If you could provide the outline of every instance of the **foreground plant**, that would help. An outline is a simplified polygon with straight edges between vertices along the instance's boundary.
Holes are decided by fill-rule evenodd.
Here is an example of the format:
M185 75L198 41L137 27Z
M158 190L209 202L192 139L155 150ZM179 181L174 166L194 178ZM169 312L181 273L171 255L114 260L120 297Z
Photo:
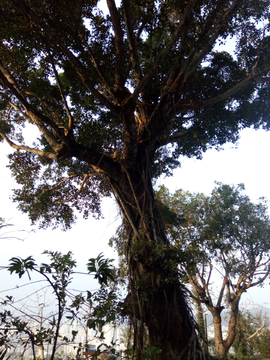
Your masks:
M50 312L46 311L46 302L37 305L36 311L30 306L9 295L2 299L0 303L0 343L3 347L3 355L7 349L20 344L23 348L23 353L31 346L33 359L39 358L44 359L44 347L50 345L50 359L54 360L59 345L73 343L77 351L78 358L80 358L86 344L79 344L76 340L77 331L72 330L69 336L61 334L61 328L64 323L78 320L83 328L96 330L96 336L104 340L103 329L104 325L116 322L116 286L109 286L109 282L113 285L115 280L114 275L114 270L111 264L112 260L105 259L101 254L96 258L91 258L87 264L88 274L94 274L100 285L99 289L94 291L85 290L85 293L76 294L69 289L76 269L76 262L73 258L71 252L64 254L58 252L44 251L51 260L38 266L32 256L26 258L14 257L10 259L10 264L7 268L10 273L16 273L20 278L27 274L30 284L34 272L39 276L35 283L42 282L42 289L49 289L54 294L55 305ZM111 343L107 347L114 349ZM38 347L39 355L35 354ZM28 297L31 301L31 293ZM33 293L38 294L39 290Z

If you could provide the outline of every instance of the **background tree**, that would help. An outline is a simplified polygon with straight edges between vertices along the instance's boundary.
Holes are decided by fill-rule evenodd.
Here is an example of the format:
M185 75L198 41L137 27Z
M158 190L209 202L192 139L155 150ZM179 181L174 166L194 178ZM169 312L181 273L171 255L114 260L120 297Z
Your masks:
M250 340L248 340L254 343L255 352L258 357L259 358L266 359L270 357L270 331L269 327L266 327L262 329L255 338L253 338Z
M148 326L150 344L157 352L156 359L196 359L202 356L182 288L179 283L177 267L178 262L166 236L162 218L155 202L152 181L162 174L168 174L179 165L179 155L200 157L205 150L212 146L218 147L228 141L236 141L240 129L251 126L269 128L269 0L237 0L145 1L123 0L117 8L115 0L107 0L104 13L96 6L100 2L89 0L74 0L38 2L34 0L0 0L1 39L0 54L1 112L0 135L16 152L10 156L12 172L20 186L13 195L23 213L27 212L33 222L39 221L41 227L62 225L66 229L76 220L74 211L79 210L87 218L89 212L100 215L99 203L102 196L113 193L122 214L127 236L126 257L129 271L130 305L129 313L134 323L137 358L143 357L143 334L144 324ZM233 38L234 52L229 53L218 47ZM161 255L161 248L166 249L166 256Z
M236 337L233 346L235 354L235 358L240 360L243 359L265 359L269 358L270 354L270 349L269 342L270 338L269 319L262 311L259 311L254 314L249 311L239 311L237 324L236 331Z
M192 287L194 291L189 293L193 298L205 305L213 317L216 355L220 358L224 357L234 342L241 296L249 289L256 286L262 286L270 273L270 220L268 214L267 202L262 198L258 203L253 203L248 196L243 194L244 185L233 186L218 184L209 197L203 194L193 194L179 190L172 195L162 186L158 193L158 197L163 204L163 209L166 205L168 215L171 211L178 216L167 218L173 219L167 227L168 237L174 245L180 252L184 251L182 265L185 261L186 280ZM229 323L226 337L222 332L222 320L221 313L225 308L229 314Z
M251 314L248 312L249 313L244 313L241 311L239 311L238 316L236 330L236 334L235 339L233 344L233 348L235 353L235 357L240 359L242 358L249 357L247 356L254 358L255 355L254 350L253 344L247 340L249 336L253 334L254 333L254 329L251 318L252 318Z

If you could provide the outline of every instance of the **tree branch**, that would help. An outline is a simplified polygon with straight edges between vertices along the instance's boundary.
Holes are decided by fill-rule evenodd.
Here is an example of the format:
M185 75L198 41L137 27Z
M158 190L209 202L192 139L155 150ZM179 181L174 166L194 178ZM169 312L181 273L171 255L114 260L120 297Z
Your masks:
M205 34L201 34L201 41L204 45L202 49L197 50L201 48L197 42L191 51L185 63L185 65L171 86L166 92L175 93L179 87L186 79L191 72L200 64L202 60L213 46L225 24L227 23L231 16L231 14L238 2L238 0L234 0L231 5L229 9L225 12L221 20L218 20L218 23L215 21L214 27L212 23L209 31ZM205 29L209 28L206 23ZM221 2L221 6L224 7L224 6Z
M193 292L189 290L189 288L184 285L185 290L187 291L189 295L192 299L201 303L208 304L209 301L207 300L205 300L199 297L197 297L192 293ZM194 289L196 289L195 287L194 285Z
M264 276L254 283L251 283L249 287L253 287L258 285L262 283L263 283L263 282L269 275L270 271L267 271Z
M56 153L62 150L63 145L58 143L56 139L52 134L46 127L44 124L46 124L53 128L59 138L62 140L64 139L55 123L50 119L45 116L31 106L27 101L24 96L23 92L19 89L14 80L11 74L9 73L0 60L0 79L5 87L9 89L12 93L19 101L22 105L25 111L26 115L17 107L12 103L10 103L14 108L18 110L31 122L35 123L46 139L52 148Z
M129 100L135 100L142 91L153 75L156 71L158 67L163 61L166 57L175 43L179 38L181 34L182 31L186 25L187 20L197 0L191 0L186 4L188 4L185 9L182 17L179 22L175 31L170 37L170 40L167 45L160 53L160 54L152 65L151 68L148 73L144 76L142 80L135 89L132 96L132 99Z
M227 283L229 282L227 278L225 277L224 276L223 282L219 295L217 303L217 305L215 306L220 307L221 305L221 304L223 297L225 288Z
M234 0L231 6L224 14L222 18L216 26L211 26L211 30L209 30L205 37L202 37L201 42L205 44L205 38L210 37L206 44L200 51L197 46L192 49L189 56L177 77L175 79L173 84L171 80L171 85L166 84L160 100L153 111L146 125L146 128L151 128L151 123L156 122L156 115L163 112L163 115L159 117L163 121L173 116L173 114L183 111L194 110L201 107L210 106L227 99L234 94L250 83L264 83L269 81L270 79L262 77L258 70L255 74L255 72L239 83L232 88L222 94L210 99L199 101L201 102L181 105L178 105L179 100L179 96L176 96L177 92L188 76L201 61L209 51L212 46L220 34L224 25L231 16L231 14L239 1ZM168 95L173 98L174 106L168 106ZM174 138L171 139L175 142Z
M56 81L58 85L58 86L61 96L69 120L68 129L71 133L74 125L74 120L67 103L66 98L63 91L62 85L59 78L57 71L54 64L53 59L50 53L51 52L48 52L49 58L52 66Z
M261 77L260 74L253 74L249 75L244 79L223 93L211 98L204 100L202 100L196 103L182 104L177 107L177 111L185 111L198 109L200 108L214 105L219 102L223 101L227 99L245 87L250 84L257 83L266 83L270 82L270 77Z
M111 88L109 86L103 75L98 62L96 60L94 56L93 52L90 47L88 43L85 39L80 29L80 27L73 13L70 8L69 6L68 8L69 12L73 20L76 27L78 33L82 41L91 57L93 63L98 74L99 75L101 84L108 93L109 94L110 94L113 99L114 95Z
M81 184L79 189L74 196L71 197L66 200L59 202L61 201L56 202L59 204L61 204L69 202L76 198L80 193L82 190L86 181L90 176L94 176L98 174L84 174L84 178Z
M77 174L73 174L65 178L58 183L54 186L49 188L44 188L40 190L46 191L50 191L53 190L57 188L63 183L68 180L75 177L80 176Z
M158 146L162 146L175 142L180 139L183 138L185 138L190 132L191 128L190 128L188 129L183 131L179 131L170 136L166 137L166 138L164 137L158 141ZM193 130L195 128L193 127L192 127Z
M119 163L113 160L111 156L104 153L101 153L93 148L94 147L90 148L76 142L74 142L70 156L77 157L80 161L84 161L88 164L92 166L94 170L99 176L108 175L113 178L117 181L119 180L119 173L121 172L121 168Z
M124 146L123 148L122 155L121 159L125 161L128 167L132 165L136 159L137 152L138 148L137 135L137 126L134 114L134 110L133 107L129 106L128 109L126 106L124 111L122 114L122 122L124 126L125 132Z
M18 145L12 142L6 135L1 132L0 133L0 134L11 147L17 150L23 150L32 153L36 154L46 159L56 160L57 159L57 155L53 153L47 152L42 151L37 149L22 145Z
M201 278L200 276L200 281L202 282L203 286L199 285L196 279L196 277L190 276L189 278L189 282L193 287L196 291L199 296L200 296L199 301L204 303L207 305L213 306L212 304L212 300L210 295L209 292L208 292L204 282L203 283ZM192 297L196 300L194 296Z
M119 14L115 4L115 0L107 0L107 4L112 20L115 36L115 51L116 55L115 76L115 84L116 90L122 90L124 87L123 66L124 62L124 55L123 36L123 32L121 26Z
M130 57L133 68L136 78L138 84L141 82L142 78L142 74L140 66L137 49L136 42L133 29L132 26L132 21L130 12L129 1L125 0L123 2L124 7L125 21L127 32L129 43L130 53Z
M248 337L247 340L248 341L249 341L254 337L265 327L265 323L266 315L264 317L263 323L261 327L255 331L255 333Z

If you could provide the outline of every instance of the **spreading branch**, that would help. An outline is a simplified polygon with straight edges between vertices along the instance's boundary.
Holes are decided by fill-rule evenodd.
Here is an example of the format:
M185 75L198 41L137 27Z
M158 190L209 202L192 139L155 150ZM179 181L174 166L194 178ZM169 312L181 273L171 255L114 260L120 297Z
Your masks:
M270 81L270 77L262 77L261 74L251 74L231 88L220 94L214 97L197 102L179 105L177 108L177 111L187 111L194 110L205 107L209 107L214 105L227 99L228 99L235 94L245 88L249 85L256 83L267 83Z
M74 15L70 7L68 9L69 13L73 20L77 30L78 34L87 50L90 56L96 70L98 74L100 79L100 83L101 83L103 87L111 97L113 100L114 96L113 92L112 90L108 84L107 80L106 80L104 75L101 70L100 65L96 59L92 50L90 46L81 31L80 26Z
M57 155L53 153L47 152L42 151L37 149L28 147L29 146L22 145L18 145L11 141L4 133L0 132L0 134L9 145L13 148L17 150L22 150L39 155L40 156L45 159L57 160Z
M195 43L194 46L190 52L189 56L185 62L185 66L178 75L175 80L167 91L169 93L176 93L181 86L183 82L185 82L190 73L198 66L212 47L216 41L219 36L225 25L231 18L233 11L237 4L239 0L234 0L231 5L229 9L225 11L221 19L216 21L214 25L212 23L211 25L207 23L205 27L205 31L200 35L200 42L204 44L203 48L200 50L200 44ZM219 7L214 10L214 16L218 13ZM225 6L221 2L221 7ZM214 17L209 17L210 20Z
M4 66L0 60L0 79L4 85L8 88L19 101L25 110L26 118L32 122L37 125L37 126L48 142L52 148L56 153L62 150L63 145L58 143L56 139L53 135L47 128L44 124L49 125L58 134L59 138L63 138L57 126L49 118L42 114L31 106L27 101L22 91L20 90L12 76L7 70ZM14 104L11 105L15 108Z

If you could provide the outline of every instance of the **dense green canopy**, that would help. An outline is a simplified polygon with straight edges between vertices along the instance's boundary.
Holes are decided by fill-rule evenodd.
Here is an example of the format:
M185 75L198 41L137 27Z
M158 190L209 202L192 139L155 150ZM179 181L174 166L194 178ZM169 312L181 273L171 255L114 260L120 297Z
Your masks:
M210 195L179 190L172 194L163 186L157 191L157 196L161 205L161 210L164 214L168 237L175 247L185 254L185 272L187 281L193 280L195 289L200 293L202 303L212 303L210 285L215 272L226 282L222 286L221 282L222 293L218 301L220 307L226 298L224 294L224 288L229 284L228 291L231 297L238 292L242 294L252 287L260 285L270 276L270 246L269 242L270 232L270 221L268 213L268 203L263 197L256 203L252 202L250 198L244 194L244 185L232 186L218 183ZM203 289L209 285L209 290Z
M99 196L108 194L108 186L96 174L98 168L110 176L119 171L119 162L131 167L143 156L147 156L153 177L169 172L179 164L179 155L200 156L210 146L218 147L228 141L236 141L241 128L251 126L269 128L269 69L270 65L269 4L268 0L248 1L210 1L206 0L178 1L123 1L118 8L113 0L108 0L106 5L96 1L66 1L2 0L0 4L1 36L0 57L0 81L1 135L12 147L20 151L11 156L13 174L23 187L15 192L15 200L19 201L21 210L29 213L32 221L41 220L42 226L62 224L67 228L74 219L73 207L87 215L89 211L99 214ZM39 134L30 127L27 123L38 127Z

